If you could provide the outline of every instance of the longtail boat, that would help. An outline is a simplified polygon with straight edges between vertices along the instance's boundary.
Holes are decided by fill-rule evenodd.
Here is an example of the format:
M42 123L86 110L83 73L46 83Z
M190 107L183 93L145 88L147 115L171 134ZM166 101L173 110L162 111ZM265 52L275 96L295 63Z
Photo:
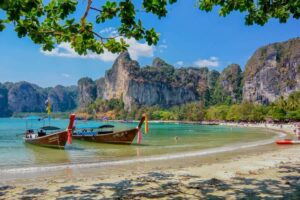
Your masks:
M140 121L137 127L136 128L119 131L115 131L113 130L114 126L112 125L104 125L96 127L89 127L83 128L85 127L78 128L76 127L73 133L73 139L75 139L92 142L103 143L124 144L131 144L141 128L144 122L147 117L143 116ZM146 123L147 125L147 120Z
M70 145L72 142L72 131L74 123L75 118L75 114L71 114L70 117L69 124L66 130L59 130L61 129L53 126L44 126L38 129L36 132L32 129L27 129L25 133L24 140L27 143L46 147L57 148L64 148L67 141ZM41 119L39 118L35 118L40 121ZM47 132L51 132L49 133L47 135Z

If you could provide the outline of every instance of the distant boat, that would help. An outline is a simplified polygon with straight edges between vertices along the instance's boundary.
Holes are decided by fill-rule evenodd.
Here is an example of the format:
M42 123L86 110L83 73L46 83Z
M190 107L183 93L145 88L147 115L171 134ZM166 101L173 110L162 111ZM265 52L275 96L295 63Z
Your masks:
M285 139L281 139L283 140L276 140L276 144L283 145L299 144L300 144L300 140Z
M71 114L73 115L70 115L70 119L69 124L66 130L61 130L60 128L53 126L44 126L38 129L36 132L32 129L27 129L25 133L24 140L27 143L46 147L57 148L64 148L67 142L67 140L70 144L72 140L72 131L75 118L75 114ZM29 121L36 120L40 121L45 119L40 118L38 117L32 116L27 118Z
M81 126L75 127L75 129L73 133L73 139L83 140L85 141L101 143L105 143L124 144L131 144L136 136L138 132L141 128L145 120L145 116L144 115L141 119L137 128L129 129L121 131L113 131L114 127L113 125L91 126Z

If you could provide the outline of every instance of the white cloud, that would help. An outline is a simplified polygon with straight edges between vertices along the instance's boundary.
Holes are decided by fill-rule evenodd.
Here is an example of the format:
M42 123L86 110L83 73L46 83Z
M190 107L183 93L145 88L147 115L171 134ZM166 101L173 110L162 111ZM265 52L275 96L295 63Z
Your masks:
M111 33L111 32L117 30L113 27L108 27L106 28L105 28L99 31L100 34L104 34Z
M72 77L71 76L71 75L66 73L63 73L62 76L66 78Z
M117 56L117 55L106 51L102 54L98 54L91 52L90 52L86 55L80 55L76 53L69 43L60 43L56 48L49 52L50 51L43 51L41 48L41 52L45 55L50 56L64 57L69 58L73 58L92 59L98 59L103 61L106 62L114 61Z
M194 65L198 67L219 67L220 63L219 60L220 59L214 56L213 56L208 59L200 59L194 62Z
M106 51L105 50L103 54L98 54L91 52L90 52L86 55L80 55L76 53L69 43L60 43L56 48L49 52L50 51L43 51L41 48L41 53L42 53L47 56L53 56L71 58L93 59L97 59L102 61L105 62L110 62L114 61L117 57L119 55ZM154 51L154 47L152 46L148 46L147 43L140 43L134 39L125 39L125 40L130 46L128 50L132 58L136 60L141 57L153 57Z
M183 66L184 62L182 61L177 61L175 64L178 66Z
M137 41L136 40L131 38L132 39L124 39L129 45L128 51L130 54L132 59L136 60L140 57L153 57L154 55L154 46L150 46L146 43L141 43Z
M118 32L116 28L114 27L108 27L106 28L105 28L99 31L100 34L105 35L111 37L119 35L118 34Z
M214 61L218 60L218 58L214 56L211 56L210 59Z
M115 60L117 58L118 54L113 54L107 51L104 51L104 53L100 55L92 52L90 52L86 55L79 55L74 51L69 43L62 43L59 45L54 49L51 52L47 51L41 51L44 55L53 56L72 58L98 59L99 60L106 62L111 62ZM131 39L123 38L127 44L129 44L128 52L129 52L132 59L137 60L141 57L153 57L154 55L155 48L152 44L150 47L147 43L143 43L139 42L132 38ZM115 27L108 27L99 31L100 35L101 34L107 35L107 37L113 37L118 35L118 32ZM162 49L163 48L167 48L167 44L163 44L158 48ZM121 38L122 37L118 37L117 40Z

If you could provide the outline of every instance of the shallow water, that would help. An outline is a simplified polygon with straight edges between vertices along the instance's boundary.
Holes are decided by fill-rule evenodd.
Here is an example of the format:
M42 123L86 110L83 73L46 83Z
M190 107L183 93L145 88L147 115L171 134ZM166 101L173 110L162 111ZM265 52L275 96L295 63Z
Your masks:
M96 163L142 158L146 156L158 157L160 155L170 154L174 155L188 152L218 148L222 151L219 147L230 146L239 146L251 142L254 146L256 141L273 138L274 133L264 129L246 128L219 126L196 125L188 124L150 123L150 133L146 135L144 133L141 145L136 144L136 138L133 145L123 145L103 144L86 142L73 140L73 144L67 147L65 150L53 149L26 144L23 143L22 135L18 137L15 135L23 133L26 126L25 120L21 119L7 118L2 118L0 121L0 169L7 169L24 167L47 166L54 166L64 164L77 164ZM136 127L138 123L108 123L115 125L119 130L123 129ZM68 120L52 120L51 125L57 126L63 128L67 126ZM96 124L100 122L89 121L88 124ZM80 121L76 123L86 123ZM35 124L37 126L42 124Z

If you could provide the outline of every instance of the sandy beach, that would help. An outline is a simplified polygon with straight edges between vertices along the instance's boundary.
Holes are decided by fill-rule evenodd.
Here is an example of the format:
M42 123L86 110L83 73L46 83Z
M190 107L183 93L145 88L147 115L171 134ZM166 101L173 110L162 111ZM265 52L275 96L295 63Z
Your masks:
M267 199L271 198L278 199L298 199L300 195L300 157L298 156L300 151L300 146L279 146L275 144L268 144L255 147L214 154L207 156L194 156L178 159L158 160L151 162L141 162L138 164L133 163L122 166L108 166L104 168L74 169L65 169L60 171L24 176L15 179L0 180L0 199L155 199L159 198L164 199ZM293 125L281 125L263 124L260 125L248 124L246 126L267 128L290 134L289 137L293 137ZM225 125L237 126L237 124L227 124Z

